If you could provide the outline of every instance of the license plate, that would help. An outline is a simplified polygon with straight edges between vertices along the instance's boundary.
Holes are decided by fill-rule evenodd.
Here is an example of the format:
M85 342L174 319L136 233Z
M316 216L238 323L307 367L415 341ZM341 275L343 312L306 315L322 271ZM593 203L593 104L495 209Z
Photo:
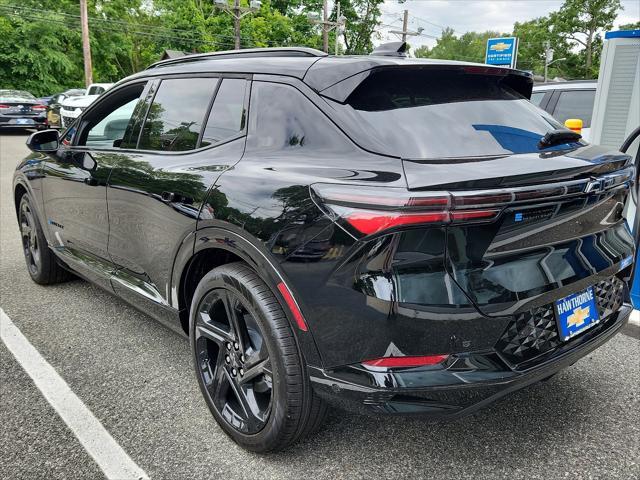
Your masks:
M600 320L596 304L593 287L587 289L576 293L563 298L555 302L555 308L559 335L562 341L565 341L596 325Z
M23 125L33 124L35 122L31 119L16 119L14 124Z

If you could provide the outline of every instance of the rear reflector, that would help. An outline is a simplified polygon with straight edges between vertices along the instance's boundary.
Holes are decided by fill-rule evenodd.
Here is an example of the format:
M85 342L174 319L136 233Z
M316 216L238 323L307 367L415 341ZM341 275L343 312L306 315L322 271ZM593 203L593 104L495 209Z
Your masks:
M303 331L308 331L308 328L300 310L291 293L287 286L281 281L277 286L291 312L298 327Z
M412 367L432 365L440 364L448 358L448 355L432 355L428 356L410 356L386 357L364 361L361 363L366 366L391 368L396 367Z

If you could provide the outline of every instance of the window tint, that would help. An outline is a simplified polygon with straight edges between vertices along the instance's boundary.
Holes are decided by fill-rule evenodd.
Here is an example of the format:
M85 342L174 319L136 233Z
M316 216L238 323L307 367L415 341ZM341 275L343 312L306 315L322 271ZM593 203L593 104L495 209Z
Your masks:
M546 92L542 91L544 92L533 92L530 100L534 105L539 106Z
M373 150L406 158L422 158L437 159L488 156L518 153L539 152L538 143L546 133L561 126L550 115L533 105L509 85L509 79L496 75L486 75L455 69L438 71L434 69L422 70L408 68L381 70L369 76L351 93L344 106L336 104L336 109L346 109L345 114L351 117L348 127L361 139L361 143Z
M584 128L589 128L590 126L595 96L595 90L580 90L568 91L570 90L561 92L554 111L554 116L559 122L563 123L570 118L582 119Z
M250 136L248 142L251 147L258 149L262 152L276 150L285 156L288 152L293 155L298 155L301 148L316 150L320 149L325 150L330 149L339 150L343 145L343 135L324 115L317 107L298 90L290 86L260 82L254 82L252 87L251 100L251 115Z
M244 100L247 81L243 79L223 79L215 99L206 124L201 142L201 146L205 146L216 143L236 135L244 129L245 119L245 113Z
M99 95L105 92L105 89L102 87L98 86L94 86L90 88L87 94L88 95Z
M94 111L90 111L86 119L90 123L83 130L77 144L97 148L107 148L120 147L136 107L144 90L144 84L140 83L121 90L105 98L105 102Z
M179 151L190 150L196 148L203 121L218 80L214 78L192 78L190 79L170 79L162 81L148 112L142 131L139 148L148 150Z

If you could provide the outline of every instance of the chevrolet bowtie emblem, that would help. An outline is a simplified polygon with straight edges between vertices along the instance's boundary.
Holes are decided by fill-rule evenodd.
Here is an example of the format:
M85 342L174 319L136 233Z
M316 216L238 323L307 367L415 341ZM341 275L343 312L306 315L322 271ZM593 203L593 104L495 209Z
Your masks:
M579 326L583 324L590 314L590 307L576 308L573 313L567 318L567 326L571 327L574 326Z
M599 179L595 179L586 184L585 193L599 192L603 190L604 186L604 184L603 180Z
M510 48L510 44L504 42L500 42L493 45L491 45L490 50L495 51L501 52Z

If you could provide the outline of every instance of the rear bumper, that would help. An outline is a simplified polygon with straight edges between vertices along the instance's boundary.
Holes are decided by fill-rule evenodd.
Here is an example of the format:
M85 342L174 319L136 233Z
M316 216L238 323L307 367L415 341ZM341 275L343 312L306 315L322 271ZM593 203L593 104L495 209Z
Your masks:
M632 311L632 306L625 302L621 308L600 324L538 358L535 365L522 369L512 366L495 351L467 353L452 356L442 365L395 370L375 369L359 366L349 366L331 370L310 367L310 375L315 391L331 403L350 411L367 414L375 413L390 414L416 414L434 418L457 418L471 413L512 392L547 378L570 365L611 339L626 323Z
M22 117L18 116L10 116L0 115L0 128L16 128L20 129L29 128L37 128L46 126L46 116L26 116Z

